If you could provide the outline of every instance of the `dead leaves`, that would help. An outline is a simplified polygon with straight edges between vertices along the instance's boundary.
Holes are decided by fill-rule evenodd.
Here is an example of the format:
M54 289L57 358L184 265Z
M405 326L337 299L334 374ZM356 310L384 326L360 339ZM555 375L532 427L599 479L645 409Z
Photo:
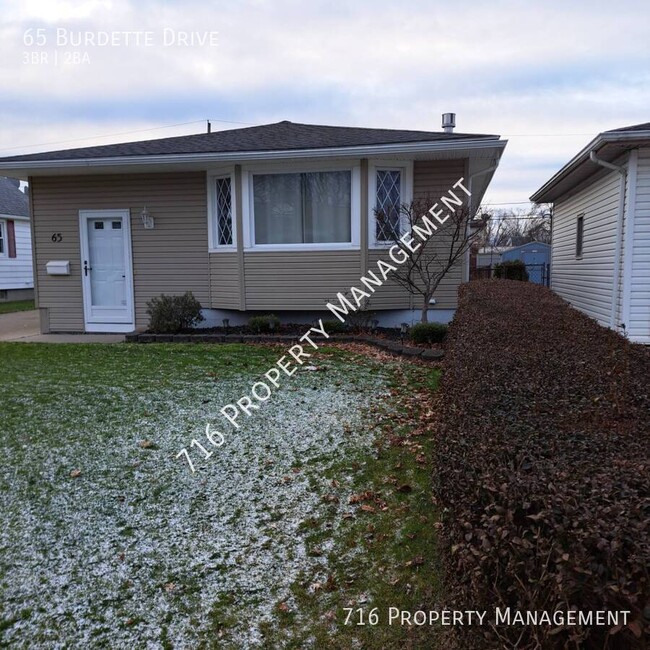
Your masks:
M72 478L76 478L80 477L82 472L81 471L80 469L75 469L70 472L70 477Z

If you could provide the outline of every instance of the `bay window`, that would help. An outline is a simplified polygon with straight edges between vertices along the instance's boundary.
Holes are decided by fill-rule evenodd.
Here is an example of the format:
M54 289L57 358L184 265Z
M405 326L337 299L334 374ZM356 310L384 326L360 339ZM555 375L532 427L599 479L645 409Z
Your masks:
M348 169L332 171L314 171L295 173L252 173L252 225L255 245L328 244L353 244L352 219L352 171Z

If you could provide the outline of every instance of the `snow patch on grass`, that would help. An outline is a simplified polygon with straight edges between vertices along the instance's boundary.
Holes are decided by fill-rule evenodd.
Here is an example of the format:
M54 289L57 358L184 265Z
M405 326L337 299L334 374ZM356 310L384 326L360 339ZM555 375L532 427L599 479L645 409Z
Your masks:
M224 377L207 377L204 348L194 347L195 356L174 381L172 372L153 389L150 374L121 358L118 372L90 371L83 380L73 370L63 381L47 374L15 390L8 414L3 415L1 447L5 460L0 471L0 507L3 513L0 542L0 638L9 645L36 647L191 647L217 637L221 627L235 630L238 648L262 646L259 623L273 619L276 603L289 597L289 587L301 571L326 575L325 558L309 556L300 524L336 506L321 500L327 490L323 472L347 454L371 447L374 434L367 422L373 403L389 394L380 368L336 358L323 361L324 372L298 373L288 387L276 393L257 416L243 422L242 430L226 433L226 443L204 462L196 455L197 474L193 476L175 454L194 437L200 438L207 421L216 422L219 407L247 392L256 370L224 372ZM92 364L111 353L94 350ZM148 450L138 446L146 438L155 444ZM69 475L76 468L82 472L76 479ZM174 365L173 354L164 360Z

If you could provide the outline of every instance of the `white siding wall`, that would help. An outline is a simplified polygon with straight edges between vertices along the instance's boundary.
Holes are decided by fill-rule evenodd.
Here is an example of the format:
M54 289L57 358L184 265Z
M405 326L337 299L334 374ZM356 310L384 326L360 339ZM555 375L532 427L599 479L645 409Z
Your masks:
M553 290L574 306L594 318L602 325L609 326L613 291L613 277L616 228L619 205L621 175L613 171L603 175L599 173L596 180L574 194L557 202L554 210L551 281ZM581 259L576 258L576 231L577 219L580 214L584 214L583 253Z
M650 148L639 149L638 156L638 163L637 184L633 242L630 310L628 328L628 333L631 339L637 342L650 343Z
M29 221L16 218L14 220L15 227L16 253L16 258L0 257L0 290L13 289L24 289L33 288L33 278L32 255L30 228ZM6 224L5 226L5 236L6 234Z

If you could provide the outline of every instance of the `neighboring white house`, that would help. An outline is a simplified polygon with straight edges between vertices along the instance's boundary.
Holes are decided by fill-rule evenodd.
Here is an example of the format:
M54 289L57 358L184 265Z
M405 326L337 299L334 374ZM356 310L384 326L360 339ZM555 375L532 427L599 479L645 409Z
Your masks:
M33 298L33 275L31 234L29 214L29 201L26 194L20 190L20 181L0 176L0 302Z
M574 306L604 325L626 334L635 342L650 344L650 122L601 133L559 171L530 198L536 203L553 202L551 278L551 288Z

